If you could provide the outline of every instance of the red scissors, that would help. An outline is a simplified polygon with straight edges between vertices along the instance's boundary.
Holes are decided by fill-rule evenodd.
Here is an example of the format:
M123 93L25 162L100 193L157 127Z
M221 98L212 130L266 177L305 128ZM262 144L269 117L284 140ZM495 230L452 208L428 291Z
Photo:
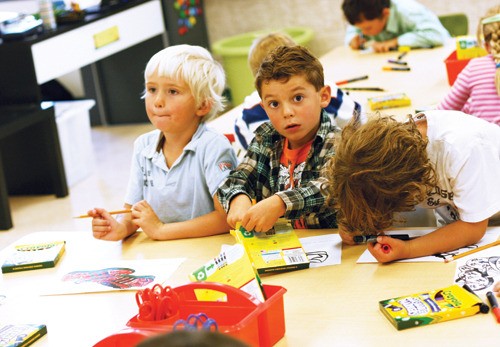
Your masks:
M138 319L150 321L166 319L177 314L179 307L179 299L177 293L169 286L163 287L159 284L155 284L151 289L149 288L136 292L136 299L139 309Z

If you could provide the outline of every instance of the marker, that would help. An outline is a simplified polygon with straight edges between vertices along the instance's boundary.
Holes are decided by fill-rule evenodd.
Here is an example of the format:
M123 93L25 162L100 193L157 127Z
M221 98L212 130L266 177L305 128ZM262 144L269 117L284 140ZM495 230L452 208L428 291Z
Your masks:
M382 92L386 90L383 89L378 87L344 87L341 89L348 91L378 91Z
M495 316L498 323L500 323L500 309L498 306L498 304L493 292L490 291L486 293L487 298L490 304L492 311Z
M353 237L353 241L357 244L361 244L369 242L377 242L377 237L380 236L386 236L401 240L409 240L410 238L408 234L393 234L391 235L357 235ZM391 247L387 245L389 248Z
M388 62L393 64L404 65L406 66L407 64L407 62L401 61L400 60L388 59Z
M412 70L408 67L394 67L384 66L383 69L385 71L409 71Z
M365 42L361 42L360 46L359 47L360 50L364 50L365 48ZM359 37L360 41L365 39L364 35L361 33L359 33Z
M407 52L408 51L405 51L401 53L397 58L399 60L400 60L406 56Z
M368 75L363 75L365 76L362 76L350 79L340 81L336 82L337 85L341 85L346 84L357 81L362 80L368 79Z
M480 311L480 312L485 314L489 312L489 306L483 302L481 301L480 305L479 303ZM473 294L477 297L479 298L479 296L466 284L464 284L463 287L464 289Z

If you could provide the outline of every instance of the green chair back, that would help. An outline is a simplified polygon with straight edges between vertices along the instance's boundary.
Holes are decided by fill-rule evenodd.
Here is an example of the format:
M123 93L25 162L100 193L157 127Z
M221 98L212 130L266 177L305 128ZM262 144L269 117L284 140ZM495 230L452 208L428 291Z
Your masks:
M447 29L452 37L464 35L468 35L468 19L465 13L457 13L455 14L442 15L438 17L443 26Z

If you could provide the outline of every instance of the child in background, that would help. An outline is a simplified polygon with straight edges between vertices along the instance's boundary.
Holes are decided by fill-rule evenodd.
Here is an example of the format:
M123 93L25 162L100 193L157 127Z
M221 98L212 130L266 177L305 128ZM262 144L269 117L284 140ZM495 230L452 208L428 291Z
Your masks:
M257 91L255 91L245 98L243 111L237 118L235 122L235 132L238 141L242 148L246 150L251 141L254 137L254 132L263 122L270 121L261 104L261 100ZM284 33L272 33L256 38L250 47L248 59L249 65L252 72L255 77L262 62L268 53L278 46L292 46L296 44L290 36ZM361 106L341 90L336 87L334 83L325 82L331 87L331 100L325 109L337 126L341 127L346 124L355 114L361 114Z
M165 240L205 236L223 233L229 230L223 211L214 211L214 195L218 187L237 162L233 149L225 137L207 128L205 122L223 109L224 71L206 49L197 46L179 45L161 50L150 59L145 70L145 105L148 118L157 129L142 135L135 141L131 172L124 207L133 211L129 214L124 214L121 219L115 219L105 209L95 208L87 213L93 217L92 230L95 238L107 240L120 240L132 234L140 227L153 240Z
M498 67L500 63L500 6L495 6L489 10L481 20L478 26L478 43L482 42L484 47L489 54L486 56L472 59L463 70L459 74L450 91L437 107L437 109L455 110L459 110L486 120L500 126L500 68ZM482 23L483 20L489 19L497 14L496 21L489 23Z
M343 0L342 9L345 17L350 24L346 29L345 43L355 50L364 48L364 44L369 40L373 40L373 51L378 52L385 52L396 49L400 46L404 46L424 48L443 45L450 36L435 14L419 3L413 0Z
M262 100L262 105L270 120L264 123L258 128L245 156L234 172L233 170L218 191L219 200L227 214L228 224L233 228L238 221L246 229L261 232L270 230L279 218L283 216L292 221L294 227L309 228L336 228L335 213L324 205L325 199L320 188L324 179L320 179L320 173L329 158L334 155L333 141L335 127L324 109L331 101L331 87L324 85L323 65L305 47L296 46L279 46L266 57L256 75L256 88ZM257 202L252 207L252 200Z
M459 111L440 111L434 110L418 114L403 124L390 117L377 117L368 121L365 125L351 124L343 129L341 139L336 145L336 153L330 164L327 176L329 183L326 189L329 193L328 204L338 210L339 233L345 243L353 245L353 236L357 234L376 235L390 228L397 212L412 211L416 205L434 210L439 228L424 236L408 241L397 240L386 236L379 236L376 244L368 244L369 251L379 262L387 262L399 259L420 257L450 251L476 243L482 238L488 225L500 225L500 127ZM389 245L391 250L385 254L381 244Z

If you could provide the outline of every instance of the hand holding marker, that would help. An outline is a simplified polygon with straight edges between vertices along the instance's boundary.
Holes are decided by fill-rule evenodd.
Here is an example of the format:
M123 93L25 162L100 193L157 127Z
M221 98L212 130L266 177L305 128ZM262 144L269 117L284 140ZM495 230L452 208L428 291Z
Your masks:
M408 234L394 234L390 235L368 235L366 236L362 235L358 235L353 237L353 241L357 244L360 244L369 242L376 243L377 241L377 237L380 236L386 236L397 239L402 240L409 240L410 238ZM391 247L389 245L385 244L381 244L382 251L386 254L390 252L391 251Z

